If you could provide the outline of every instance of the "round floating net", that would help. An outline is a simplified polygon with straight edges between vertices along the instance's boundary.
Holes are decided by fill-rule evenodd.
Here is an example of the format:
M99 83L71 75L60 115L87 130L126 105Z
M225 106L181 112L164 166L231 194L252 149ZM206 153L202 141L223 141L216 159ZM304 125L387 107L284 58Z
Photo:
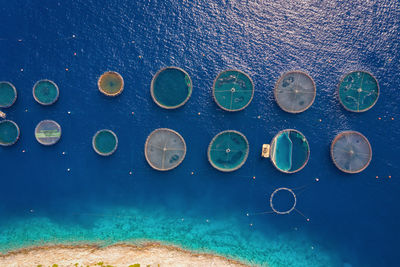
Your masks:
M56 122L52 120L44 120L40 122L39 123L35 129L35 136L38 142L43 145L53 145L58 142L61 136L61 129L60 125Z
M280 108L287 112L292 113L298 113L302 112L306 110L313 104L316 94L316 87L314 82L312 78L307 74L303 72L299 71L291 71L282 75L275 85L274 94L276 101Z
M309 158L310 150L308 142L305 137L302 133L296 130L291 129L287 129L278 133L273 139L271 143L270 156L271 160L276 168L281 171L285 173L294 173L304 168L307 163Z
M249 144L246 137L240 132L231 130L227 130L219 133L214 137L209 145L208 150L208 159L211 165L215 168L221 171L227 172L234 171L240 168L246 161L248 156L249 150Z
M161 128L153 131L148 137L145 144L145 157L150 166L155 169L161 171L165 171L170 170L178 166L184 160L186 153L186 144L183 138L180 134L173 130L165 128Z
M190 97L192 92L192 82L187 72L180 68L176 67L167 67L157 72L153 78L151 84L151 95L153 99L156 104L163 108L170 109L178 108L186 103Z
M98 81L98 89L104 94L108 96L115 96L120 95L124 88L124 81L122 77L119 73L111 71L107 72L103 73L100 77Z
M14 122L10 120L2 120L4 121L0 121L0 145L5 146L9 146L14 144L18 141L20 133L20 131L18 125Z
M331 156L333 161L337 168L344 172L349 173L358 173L362 171L367 168L372 158L372 150L369 142L367 138L358 132L352 131L346 131L338 134L334 139L331 146Z
M0 83L0 108L7 108L11 106L15 103L17 97L17 93L16 89L13 84L3 81L1 82Z
M214 81L213 88L213 96L215 101L219 107L227 111L239 111L245 108L249 105L253 98L254 92L254 86L252 81L250 77L246 74L238 70L227 70L220 73Z
M39 103L43 105L50 105L54 103L58 100L59 94L59 89L57 85L52 81L48 80L41 80L37 82L36 82L33 88L33 95L35 100Z
M106 129L102 129L104 130L99 130L94 136L92 142L93 149L100 155L103 156L108 156L114 153L116 150L118 146L118 139L116 135L113 131Z
M379 86L377 81L375 77L371 74L367 72L363 71L355 71L347 74L342 80L339 85L338 93L339 95L339 100L346 110L354 112L363 112L368 110L374 106L378 99L379 95Z
M277 189L271 194L270 199L270 206L273 211L274 212L278 214L288 214L294 210L296 206L297 202L297 199L295 194L292 189L282 187Z

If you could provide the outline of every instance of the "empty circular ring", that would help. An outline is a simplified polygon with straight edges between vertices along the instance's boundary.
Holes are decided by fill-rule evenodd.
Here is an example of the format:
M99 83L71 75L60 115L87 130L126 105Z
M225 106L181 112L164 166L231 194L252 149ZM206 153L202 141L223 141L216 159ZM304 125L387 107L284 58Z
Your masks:
M282 187L277 189L271 194L270 199L270 206L273 211L278 214L288 214L294 210L297 203L297 199L295 194L292 189ZM288 191L293 196L294 200L293 206L289 209L284 211L281 211L277 210L273 204L274 195L280 191Z

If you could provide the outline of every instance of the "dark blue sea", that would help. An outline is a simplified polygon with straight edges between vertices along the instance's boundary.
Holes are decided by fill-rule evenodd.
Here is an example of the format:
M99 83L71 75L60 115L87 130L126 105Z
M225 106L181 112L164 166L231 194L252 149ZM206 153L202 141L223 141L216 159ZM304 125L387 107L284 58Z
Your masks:
M281 266L399 267L400 181L400 73L400 3L396 0L367 1L363 0L341 1L298 0L276 1L197 1L193 0L165 1L84 0L64 1L0 0L0 80L9 81L17 88L18 98L13 107L1 110L20 127L21 137L13 147L0 147L0 249L4 252L27 246L51 243L98 242L104 245L123 241L154 240L198 251L212 252L258 265ZM310 145L311 153L307 166L297 174L280 173L268 159L261 159L261 148L280 131L287 128L296 129L305 135ZM330 145L335 135L344 130L357 130L367 137L373 149L373 157L368 169L358 174L344 174L335 167L330 157ZM296 115L283 112L274 100L273 88L281 74L291 70L303 70L313 77L317 90L315 102L307 111ZM164 172L154 171L144 158L144 143L150 133L161 126L180 132L186 142L187 154L182 164L172 171ZM189 73L193 83L193 94L184 106L175 110L165 110L155 104L150 95L150 80L158 70L167 66L181 67ZM233 113L220 109L212 98L212 84L218 73L227 69L240 69L254 80L255 90L253 101L245 110ZM345 74L354 70L366 70L377 78L380 88L379 100L371 110L361 113L349 113L340 104L336 93L339 82ZM213 168L207 160L207 146L216 133L229 129L241 131L247 138L251 147L247 162L236 172L222 173ZM286 215L272 214L268 197L278 187L292 188L297 196L296 211ZM112 129L118 136L120 146L112 156L102 158L92 150L92 136L102 128ZM62 127L62 138L55 146L44 147L35 140L34 128L43 119L55 119ZM60 98L53 106L41 106L33 100L32 87L40 79L52 79L60 88ZM97 79L107 70L120 72L125 82L124 92L115 98L103 96L97 88ZM281 205L290 205L286 195L282 194Z

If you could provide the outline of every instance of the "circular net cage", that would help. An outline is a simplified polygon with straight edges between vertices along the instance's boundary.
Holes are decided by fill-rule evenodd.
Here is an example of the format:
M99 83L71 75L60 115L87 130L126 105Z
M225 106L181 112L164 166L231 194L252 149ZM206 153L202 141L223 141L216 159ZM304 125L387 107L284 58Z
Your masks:
M186 144L183 138L180 134L173 130L165 128L161 128L153 131L148 137L145 144L145 157L147 161L152 168L156 170L163 171L167 171L175 168L182 163L185 157L186 153Z
M118 146L118 139L116 135L113 131L106 129L102 129L104 130L99 130L94 136L92 141L92 145L95 152L102 156L108 156L114 153L116 150Z
M5 146L9 146L14 144L18 141L20 133L20 131L18 125L14 122L10 120L2 120L4 121L0 121L0 145Z
M339 85L338 93L340 102L346 110L354 112L363 112L368 110L374 106L378 99L379 95L379 86L377 81L375 77L371 74L367 72L363 71L355 71L347 74L342 80Z
M166 67L166 68L159 70L154 76L151 83L151 95L155 103L159 106L166 109L174 109L179 107L183 105L187 102L190 97L192 93L192 82L190 77L187 72L180 68L176 67Z
M253 83L251 79L248 75L241 71L237 70L227 70L220 73L214 81L213 88L213 96L215 101L219 107L227 111L239 111L245 108L249 105L253 98L254 92L254 87Z
M208 150L208 159L211 165L219 171L228 172L234 171L240 168L246 161L248 156L249 150L249 144L247 138L241 133L237 131L232 130L229 130L218 133L212 140L209 145Z
M334 139L331 146L331 156L333 161L337 168L344 172L349 173L358 173L362 171L367 168L372 158L372 151L371 146L368 140L365 136L358 132L352 131L346 131L338 134Z
M124 81L122 77L119 73L113 71L109 71L104 73L100 76L100 77L98 81L98 88L100 92L107 96L116 96L122 93L122 92L124 88Z
M285 111L291 113L299 113L304 111L308 109L313 103L315 99L316 93L316 88L315 84L313 80L309 75L304 72L298 71L291 71L282 75L277 82L274 89L274 93L275 99L280 108Z
M52 120L44 120L40 122L39 122L35 129L35 137L38 142L43 145L50 146L48 145L53 145L57 143L61 137L61 129L60 125L56 122Z
M16 89L12 83L3 81L1 82L0 83L0 108L7 108L12 106L15 102L17 98L17 93Z
M48 80L41 80L37 82L36 82L33 88L33 95L35 100L40 104L45 105L49 105L53 104L58 100L59 94L59 89L57 85L52 81Z
M273 139L271 143L270 156L272 162L277 169L282 172L287 173L294 173L304 168L307 163L309 158L310 150L308 142L305 137L302 133L296 130L291 129L287 129L278 133Z
M289 214L291 212L295 209L297 203L297 199L295 194L292 189L282 187L277 189L271 194L270 199L270 206L274 213L281 214L281 215L285 214Z

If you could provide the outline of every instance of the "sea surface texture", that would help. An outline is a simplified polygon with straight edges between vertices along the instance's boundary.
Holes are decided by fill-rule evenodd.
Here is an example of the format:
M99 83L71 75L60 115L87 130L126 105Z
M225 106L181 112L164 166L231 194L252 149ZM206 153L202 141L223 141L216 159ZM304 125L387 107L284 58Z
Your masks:
M0 148L0 247L2 252L22 247L49 243L94 242L109 244L121 241L156 240L194 250L213 252L263 266L335 266L343 267L398 266L400 204L400 99L399 48L400 4L398 0L307 1L196 1L140 0L10 1L0 0L0 80L14 83L19 96L13 106L2 111L20 126L20 140L13 146ZM300 172L289 174L278 171L270 160L261 157L261 148L283 129L295 129L306 135L311 151L308 163ZM330 158L330 145L334 137L343 130L359 131L368 138L374 154L369 167L359 174L346 174L337 169ZM276 82L283 73L293 70L303 70L315 80L317 94L313 106L299 114L286 113L275 103L273 91ZM193 84L192 96L185 105L175 110L163 109L153 102L150 92L151 80L159 69L176 65L189 73ZM170 128L180 133L186 142L187 152L182 164L170 171L163 172L152 169L144 157L144 146L147 136L157 128ZM249 75L254 83L254 98L247 108L237 112L225 112L213 101L212 88L215 78L222 70L238 69ZM356 70L368 71L377 78L380 89L379 99L373 108L363 113L350 113L339 102L337 92L339 83L345 74ZM207 160L207 148L212 138L221 131L230 129L243 133L249 141L249 154L246 162L238 171L223 173L212 167ZM287 215L273 214L269 203L272 192L279 187L292 188L297 200L295 209ZM43 106L35 102L32 93L33 84L42 79L50 79L58 85L61 94L55 105ZM41 146L34 137L35 126L43 119L55 120L62 128L61 140L53 146ZM92 149L92 137L99 129L111 129L118 137L118 150L109 157L101 157ZM116 71L124 77L124 91L115 98L103 95L97 88L98 77L106 71ZM273 198L275 206L284 211L293 205L292 195L281 193Z

